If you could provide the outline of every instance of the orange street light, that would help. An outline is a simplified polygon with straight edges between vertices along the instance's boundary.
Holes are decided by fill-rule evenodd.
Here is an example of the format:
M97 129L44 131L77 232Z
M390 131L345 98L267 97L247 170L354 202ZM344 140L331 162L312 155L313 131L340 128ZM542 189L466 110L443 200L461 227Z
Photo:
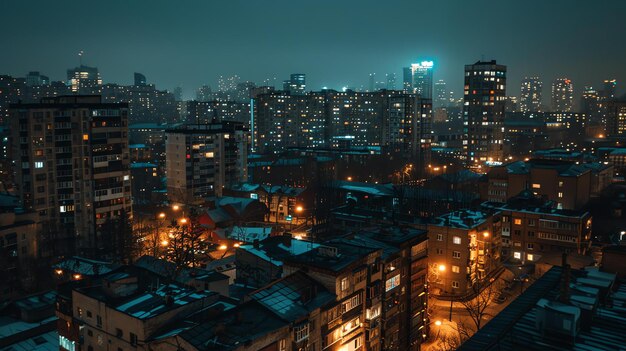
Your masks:
M350 176L348 176L347 179L348 181L352 181L352 177Z
M442 324L443 323L439 320L435 321L435 323L436 326L441 326Z
M162 212L157 216L162 219L165 218L166 214Z
M161 246L168 246L169 242L166 240L162 240L161 242Z
M446 266L442 264L440 265L439 265L438 269L440 270L438 271L444 272L446 270Z
M172 209L175 211L177 211L181 208L177 205L173 205L175 206L172 206Z
M488 234L490 233L486 231L483 233L483 237L486 238L488 238L490 234Z
M187 223L187 219L185 218L181 218L180 221L182 224L186 224Z
M303 211L303 207L301 206L297 206L295 210L297 211L295 212L299 212L298 213Z
M225 245L221 245L220 247L219 245L219 250L226 250L227 248L227 246Z

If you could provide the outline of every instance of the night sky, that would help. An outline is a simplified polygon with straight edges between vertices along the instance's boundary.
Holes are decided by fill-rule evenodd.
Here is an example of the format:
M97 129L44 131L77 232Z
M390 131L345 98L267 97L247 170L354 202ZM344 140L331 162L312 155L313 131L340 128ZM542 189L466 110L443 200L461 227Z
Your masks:
M275 77L278 86L291 72L307 73L307 89L354 87L367 86L368 74L374 72L383 81L385 73L395 72L400 88L402 67L423 58L432 58L436 64L435 79L444 79L458 97L462 89L463 66L484 57L508 65L507 95L519 96L519 80L526 75L540 75L547 93L552 78L566 76L572 79L578 93L584 85L598 86L602 79L617 78L621 94L626 80L626 1L541 0L537 1L416 1L262 1L258 0L190 1L62 1L0 0L1 34L0 74L23 76L30 70L38 70L56 80L64 80L66 69L78 65L78 51L85 50L84 64L99 67L104 82L131 83L133 72L141 72L159 88L168 89L182 85L186 98L194 97L194 89L205 83L216 89L218 76L238 74L243 80L259 81Z

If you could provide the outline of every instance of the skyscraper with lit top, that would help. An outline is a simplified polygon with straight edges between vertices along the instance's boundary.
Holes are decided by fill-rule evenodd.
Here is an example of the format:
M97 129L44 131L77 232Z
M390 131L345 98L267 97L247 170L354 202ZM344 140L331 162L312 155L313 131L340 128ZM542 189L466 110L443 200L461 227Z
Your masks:
M465 67L464 102L463 112L464 126L464 133L463 148L466 155L466 161L468 165L477 167L489 162L493 163L502 162L504 158L503 151L503 140L504 118L506 99L506 66L497 64L495 60L486 62L480 61Z
M573 84L571 80L567 78L558 78L553 81L552 88L552 112L571 112L573 105Z
M412 64L411 66L403 69L404 79L404 89L412 93L418 94L421 98L432 99L433 83L433 68L434 66L433 61L421 61L421 62Z

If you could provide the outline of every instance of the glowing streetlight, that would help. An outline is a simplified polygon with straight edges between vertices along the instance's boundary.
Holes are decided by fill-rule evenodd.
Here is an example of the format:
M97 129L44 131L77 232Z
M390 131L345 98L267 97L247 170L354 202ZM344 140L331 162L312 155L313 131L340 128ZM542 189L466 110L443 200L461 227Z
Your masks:
M435 321L435 323L436 326L441 326L442 324L443 323L439 320Z
M59 275L63 274L63 270L61 269L56 269L55 272L58 276Z
M236 247L240 247L240 244L238 243L236 243L232 246Z
M221 245L220 247L219 245L219 250L226 250L227 248L227 246L225 245Z
M162 213L159 213L158 217L162 219L165 218L166 214L165 216L165 213L161 212Z
M303 211L303 207L301 206L297 206L295 210L299 213Z
M161 242L161 246L168 246L169 242L166 240L162 240Z
M74 274L73 277L75 280L78 280L82 278L81 274Z
M490 234L488 234L490 233L486 231L483 233L483 237L486 238L488 238Z
M348 181L352 181L352 177L350 176L348 176L347 179Z
M180 218L180 221L182 224L186 224L187 223L187 219L186 218L182 218L181 220Z
M438 265L440 266L438 267L439 271L444 272L446 270L446 266L444 264L440 264L442 265Z
M175 211L177 211L181 208L177 205L173 205L175 206L172 206L172 209Z

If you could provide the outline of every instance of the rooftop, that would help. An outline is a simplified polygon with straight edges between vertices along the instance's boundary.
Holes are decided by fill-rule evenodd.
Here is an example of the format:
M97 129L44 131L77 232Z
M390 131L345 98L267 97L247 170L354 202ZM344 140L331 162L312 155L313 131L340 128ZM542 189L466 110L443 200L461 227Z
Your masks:
M199 350L208 351L225 351L237 349L248 342L261 338L276 330L287 327L288 323L285 322L257 301L249 301L214 318L209 319L195 327L182 332L179 336Z
M302 254L318 248L320 244L315 243L308 241L291 238L283 236L275 236L259 242L258 245L253 244L240 246L238 250L243 250L277 266L281 266L286 258L293 256Z
M372 248L361 245L355 241L351 242L343 239L338 239L326 242L318 247L314 249L299 255L289 257L284 260L288 262L311 267L315 267L337 273L357 263L376 251L381 250L378 248Z
M626 332L626 286L622 285L612 295L612 305L604 305L598 302L599 289L593 284L601 285L614 279L614 275L604 273L600 276L590 270L582 271L573 270L570 275L569 296L568 303L558 302L563 269L559 266L554 266L532 285L522 294L459 348L461 351L485 350L617 350L623 348ZM557 319L558 328L570 333L569 336L553 332L552 317ZM564 322L567 317L581 324L573 323L574 328L568 330ZM553 310L557 315L550 315Z
M488 218L492 216L492 213L484 211L476 211L465 209L462 210L454 211L440 216L433 219L432 225L441 226L445 226L463 229L472 229L484 223Z
M159 286L155 291L141 291L130 296L118 297L113 297L106 295L101 286L76 289L80 292L97 300L105 302L108 306L133 317L144 320L152 318L164 313L194 302L204 299L217 294L209 291L200 291L177 284L170 283Z
M335 295L329 292L320 284L300 271L297 272L276 281L269 285L249 294L249 298L257 301L275 314L284 321L293 322L298 320L318 308L335 300Z

